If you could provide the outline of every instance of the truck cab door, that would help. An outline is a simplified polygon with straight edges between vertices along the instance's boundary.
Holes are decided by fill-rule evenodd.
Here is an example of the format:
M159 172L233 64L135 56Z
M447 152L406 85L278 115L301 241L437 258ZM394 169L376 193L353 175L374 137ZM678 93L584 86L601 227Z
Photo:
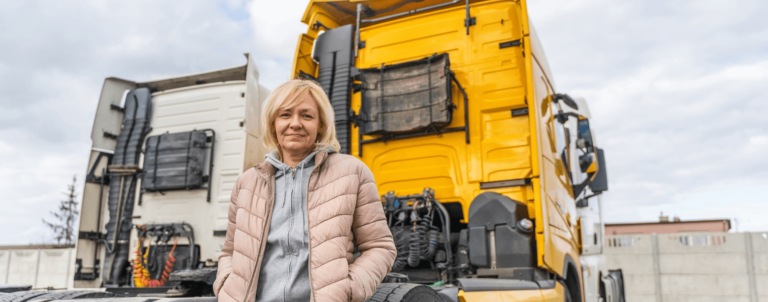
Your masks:
M547 267L558 273L563 271L565 254L578 255L578 249L576 245L577 216L575 208L569 160L571 156L568 139L570 130L554 117L560 110L559 105L551 100L554 95L553 90L542 69L537 62L533 60L532 64L533 98L536 101L529 105L536 114L534 127L537 129L539 173L538 179L534 181L534 189L537 190L535 225L539 266Z

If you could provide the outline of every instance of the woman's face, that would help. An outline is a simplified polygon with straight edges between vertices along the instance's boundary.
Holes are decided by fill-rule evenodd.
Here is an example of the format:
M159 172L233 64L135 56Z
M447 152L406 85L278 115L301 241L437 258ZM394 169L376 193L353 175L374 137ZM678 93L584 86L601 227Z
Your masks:
M320 122L319 111L316 102L311 95L306 95L299 104L289 109L282 108L278 109L277 116L274 123L278 142L282 150L293 153L310 153L314 148L317 139Z

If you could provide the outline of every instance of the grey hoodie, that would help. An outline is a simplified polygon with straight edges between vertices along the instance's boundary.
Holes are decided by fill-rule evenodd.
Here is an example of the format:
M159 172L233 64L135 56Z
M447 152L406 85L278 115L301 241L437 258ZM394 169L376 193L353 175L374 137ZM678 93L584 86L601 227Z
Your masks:
M266 160L275 167L275 203L273 208L271 222L261 268L259 274L256 298L256 302L289 301L310 301L311 291L308 267L309 255L306 200L309 178L314 167L315 156L320 150L314 151L298 164L296 170L280 161L278 153L276 149L265 156Z

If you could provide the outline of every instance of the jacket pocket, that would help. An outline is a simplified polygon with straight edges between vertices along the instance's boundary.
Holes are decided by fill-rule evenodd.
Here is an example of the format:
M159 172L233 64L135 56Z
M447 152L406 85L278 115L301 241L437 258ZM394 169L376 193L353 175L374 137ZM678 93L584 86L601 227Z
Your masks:
M219 295L220 291L224 289L227 281L232 273L233 272L229 272L221 278L221 282L218 282L218 277L216 281L215 279L214 286L214 294L218 299Z
M347 287L347 301L350 302L353 300L353 292L352 285L352 281L349 277L346 279Z

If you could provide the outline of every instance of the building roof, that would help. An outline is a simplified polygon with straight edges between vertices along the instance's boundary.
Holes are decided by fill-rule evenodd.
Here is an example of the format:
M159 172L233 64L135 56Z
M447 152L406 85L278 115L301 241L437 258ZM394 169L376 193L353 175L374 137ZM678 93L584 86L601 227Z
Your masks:
M731 223L730 219L711 219L707 220L702 220L668 221L647 222L627 223L606 223L605 226L639 226L648 225L669 224L688 224L703 223L722 222L726 222L730 231L731 227Z
M668 221L668 217L662 215L661 221L657 222L623 223L605 224L605 234L609 235L632 234L669 234L678 233L701 232L728 232L731 228L730 219L697 220L681 221L677 218L672 221Z

